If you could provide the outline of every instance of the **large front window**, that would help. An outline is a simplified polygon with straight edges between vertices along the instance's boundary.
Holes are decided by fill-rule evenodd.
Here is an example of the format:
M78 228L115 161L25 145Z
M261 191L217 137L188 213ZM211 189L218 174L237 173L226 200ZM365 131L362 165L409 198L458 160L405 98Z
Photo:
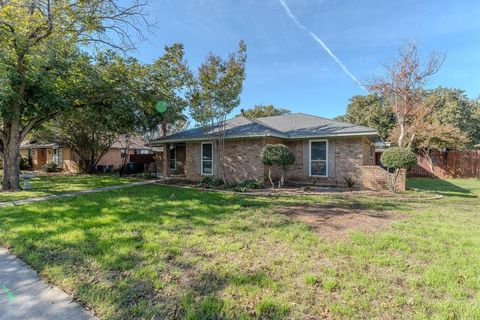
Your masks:
M328 160L327 155L327 141L310 141L310 176L327 176L327 164Z
M209 175L213 174L213 148L212 143L202 143L202 147L201 160L202 164L201 165L202 170L202 174Z

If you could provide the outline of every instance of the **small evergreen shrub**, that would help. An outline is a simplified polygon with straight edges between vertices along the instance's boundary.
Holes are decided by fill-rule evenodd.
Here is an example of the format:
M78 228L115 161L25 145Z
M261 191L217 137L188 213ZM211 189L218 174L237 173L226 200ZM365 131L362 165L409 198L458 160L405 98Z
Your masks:
M20 161L20 170L31 170L33 167L32 159L28 157L22 157Z
M272 166L277 166L281 167L282 171L281 179L278 184L279 187L283 186L284 182L284 173L288 166L293 165L295 161L295 157L292 151L286 146L282 144L267 144L263 149L261 153L261 159L263 164L268 167L268 176L273 189L275 186L271 176L271 170Z
M211 188L218 187L224 185L224 181L220 178L214 177L210 177L206 176L208 177L203 177L199 183L198 182L198 186L205 188Z
M387 149L382 153L380 161L381 161L382 165L388 168L399 169L406 169L416 165L417 159L415 153L410 150L406 148L400 147L392 147Z
M261 189L263 188L263 184L260 182L256 180L250 179L252 180L245 180L240 184L248 189Z
M245 192L252 189L260 189L264 187L262 183L256 180L250 179L251 180L246 180L242 182L230 184L226 187L237 192Z
M355 182L353 178L349 176L345 176L344 179L346 186L348 189L352 189L354 187L355 183Z
M397 184L398 177L401 169L406 169L416 165L417 159L415 153L409 149L397 146L386 149L382 154L380 160L383 166L394 170L393 174L391 174L391 178L387 186L391 191L396 192Z
M56 163L52 162L48 162L42 166L42 170L45 172L51 173L52 172L56 172L58 171L58 167Z
M233 187L233 190L237 192L244 192L248 191L248 188L242 185L237 185Z

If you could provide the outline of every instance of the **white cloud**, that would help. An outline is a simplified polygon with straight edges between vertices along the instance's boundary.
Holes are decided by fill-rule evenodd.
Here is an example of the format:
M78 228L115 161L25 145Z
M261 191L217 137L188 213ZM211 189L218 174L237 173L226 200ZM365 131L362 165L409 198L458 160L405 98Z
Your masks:
M309 31L306 26L303 25L292 12L289 7L284 0L278 0L278 1L284 9L287 15L298 27L304 31L308 32L309 36L315 41L326 51L328 55L332 57L333 59L351 79L363 90L368 93L368 91L361 83L349 70L346 66L332 51L324 42L324 41L313 32Z

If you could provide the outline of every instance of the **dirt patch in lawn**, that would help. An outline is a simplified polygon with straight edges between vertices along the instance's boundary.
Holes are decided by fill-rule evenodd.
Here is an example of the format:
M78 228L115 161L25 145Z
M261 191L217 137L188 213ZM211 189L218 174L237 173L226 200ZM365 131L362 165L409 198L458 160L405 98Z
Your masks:
M288 216L295 220L304 222L309 225L322 236L331 239L346 239L350 231L359 231L367 233L372 233L386 228L394 221L405 217L403 214L387 212L360 209L344 208L334 206L322 205L297 205L280 208L277 212Z

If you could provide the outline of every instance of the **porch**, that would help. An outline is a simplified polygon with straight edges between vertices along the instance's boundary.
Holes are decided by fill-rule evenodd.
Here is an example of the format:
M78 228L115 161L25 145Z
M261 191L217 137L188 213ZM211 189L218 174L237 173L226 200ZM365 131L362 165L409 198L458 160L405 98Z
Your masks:
M173 179L178 179L180 180L185 179L186 148L186 143L164 143L163 146L163 152L157 153L156 161L157 165L157 171L162 178Z

